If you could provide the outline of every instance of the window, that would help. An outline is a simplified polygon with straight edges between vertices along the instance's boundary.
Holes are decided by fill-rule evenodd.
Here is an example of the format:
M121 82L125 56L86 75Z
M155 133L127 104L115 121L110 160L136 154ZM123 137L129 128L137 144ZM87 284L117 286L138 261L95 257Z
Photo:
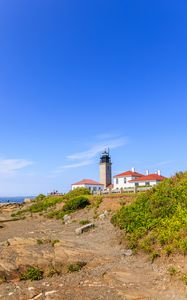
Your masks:
M124 184L126 184L127 180L125 176L124 179Z
M138 181L137 183L136 181L135 186L138 187L139 185Z
M116 178L116 184L118 184L118 178Z
M145 182L146 187L147 186L150 186L150 182Z

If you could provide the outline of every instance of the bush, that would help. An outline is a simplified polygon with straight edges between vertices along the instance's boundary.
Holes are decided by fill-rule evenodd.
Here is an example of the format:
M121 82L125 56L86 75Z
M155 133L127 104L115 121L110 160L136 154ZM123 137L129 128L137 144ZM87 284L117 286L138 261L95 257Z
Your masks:
M68 267L68 271L71 272L77 272L81 270L84 266L86 266L87 263L83 261L78 261L80 262L69 264Z
M69 191L65 196L67 199L72 198L74 198L80 196L87 195L91 195L90 191L88 190L90 189L84 188L76 188L76 189Z
M90 204L90 203L87 197L81 196L77 196L79 197L76 197L67 201L63 207L62 211L67 212L76 211L77 209L81 209L86 207L86 206Z
M147 252L151 252L157 249L161 249L168 255L175 252L179 252L187 255L187 241L186 237L187 223L187 172L176 174L174 177L167 179L155 187L148 191L137 196L136 200L133 204L121 208L112 218L112 223L118 226L123 230L124 230L129 241L129 245L131 248L142 249Z
M43 195L42 194L36 197L34 203L27 209L29 210L24 210L24 212L29 211L32 213L42 212L52 208L58 203L65 202L65 210L62 211L72 211L80 208L84 208L88 203L89 202L87 198L83 196L90 195L90 191L87 189L83 188L79 188L74 190L73 190L66 194L62 196L47 196L47 197ZM49 217L53 217L56 215L55 211L53 216L53 212L50 212Z
M32 281L39 280L43 279L43 271L38 268L34 267L29 267L26 272L20 275L20 280L30 280Z
M45 195L42 194L38 195L35 199L34 197L34 201L41 201L45 199L47 197Z

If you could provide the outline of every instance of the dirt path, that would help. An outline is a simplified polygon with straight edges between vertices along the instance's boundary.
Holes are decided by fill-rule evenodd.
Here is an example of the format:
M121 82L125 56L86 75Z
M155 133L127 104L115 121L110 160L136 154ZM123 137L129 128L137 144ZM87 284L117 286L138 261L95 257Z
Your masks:
M183 283L173 280L166 274L166 270L161 266L151 263L146 256L134 255L129 256L125 255L125 246L120 243L121 239L120 234L110 223L110 215L103 220L93 220L93 211L85 209L73 215L70 224L63 225L62 222L52 219L46 219L41 216L34 216L31 218L14 222L6 223L5 227L0 231L0 242L3 243L9 239L19 238L24 240L29 239L60 240L60 246L56 245L55 253L59 253L63 246L67 255L67 262L73 260L77 254L77 259L87 261L87 266L83 268L80 272L68 273L34 282L29 281L4 283L0 285L0 299L20 300L33 299L86 300L148 300L183 300L187 299L187 292ZM80 226L79 221L84 219L88 219L94 222L96 227L88 232L78 236L75 233L75 229ZM30 256L36 255L36 252L43 257L52 250L51 246L42 245L31 248L27 247L27 256L30 249Z

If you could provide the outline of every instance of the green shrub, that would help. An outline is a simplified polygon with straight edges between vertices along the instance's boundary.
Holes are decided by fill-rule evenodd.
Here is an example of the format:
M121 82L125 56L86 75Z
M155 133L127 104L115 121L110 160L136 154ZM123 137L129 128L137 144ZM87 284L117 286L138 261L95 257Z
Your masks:
M83 261L78 261L78 262L70 264L66 267L68 267L68 271L71 272L77 272L81 270L84 266L86 266L87 263Z
M89 204L88 198L84 196L88 196L90 195L90 191L84 188L78 188L62 196L48 196L40 195L36 197L34 203L26 210L24 211L29 211L32 213L36 213L46 211L53 208L58 203L64 202L65 203L64 207L66 207L62 210L62 212L67 211L73 211L77 209L83 208L87 205ZM53 211L52 211L47 215L50 217L54 217L58 216L58 212L57 214L55 210L53 216Z
M125 231L127 237L129 242L129 246L134 249L142 249L147 252L152 252L156 249L162 249L168 255L175 252L179 252L187 255L187 240L186 236L187 226L187 172L176 174L173 178L166 179L161 183L150 190L137 196L137 198L133 204L123 207L113 216L111 220L114 225L116 225Z
M38 195L35 199L34 197L34 201L41 201L45 199L47 197L45 195L42 194Z
M86 207L86 206L90 204L90 203L87 197L83 196L79 196L77 197L76 197L67 201L63 207L62 211L67 212L76 211L77 209L81 209Z
M66 199L73 198L80 196L87 195L91 195L90 191L88 190L90 189L84 188L77 188L75 189L70 191L65 195Z
M30 280L32 281L39 280L43 279L43 271L38 268L34 267L29 267L26 271L26 272L20 275L20 280Z
M173 252L173 247L171 245L167 245L164 249L164 251L166 255L166 256L170 256Z
M179 241L178 245L180 250L182 253L182 254L186 255L187 253L187 238L184 239L180 241Z

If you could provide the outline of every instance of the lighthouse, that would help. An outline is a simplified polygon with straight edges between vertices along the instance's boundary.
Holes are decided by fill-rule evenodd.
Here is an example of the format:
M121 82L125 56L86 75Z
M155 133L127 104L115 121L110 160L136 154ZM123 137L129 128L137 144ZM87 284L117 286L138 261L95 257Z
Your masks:
M104 186L105 188L111 184L112 184L112 167L111 158L109 154L109 150L105 150L102 154L100 158L100 183L104 184Z

